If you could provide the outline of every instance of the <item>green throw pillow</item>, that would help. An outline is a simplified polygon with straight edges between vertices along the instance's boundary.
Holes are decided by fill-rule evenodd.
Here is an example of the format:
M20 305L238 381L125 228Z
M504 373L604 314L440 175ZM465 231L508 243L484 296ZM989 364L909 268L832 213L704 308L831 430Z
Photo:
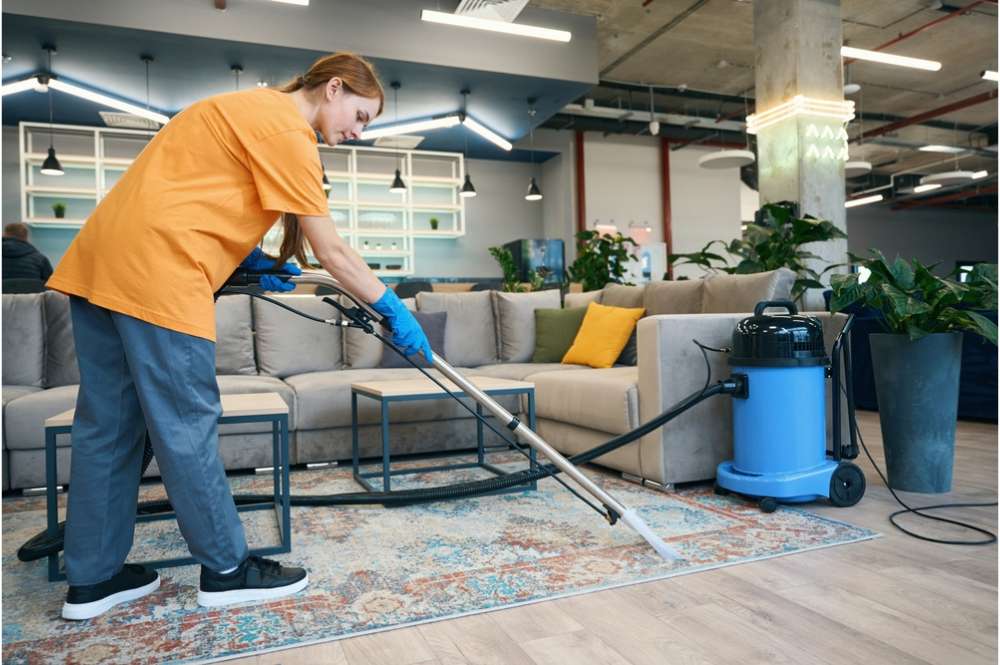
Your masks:
M543 308L535 309L535 346L532 359L532 363L559 363L572 344L582 323L587 307L563 309L547 309Z

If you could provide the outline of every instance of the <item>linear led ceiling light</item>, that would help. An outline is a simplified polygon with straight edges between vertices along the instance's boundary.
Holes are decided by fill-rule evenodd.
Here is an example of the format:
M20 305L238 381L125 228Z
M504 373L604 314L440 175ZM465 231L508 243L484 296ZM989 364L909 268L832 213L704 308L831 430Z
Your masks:
M965 152L965 148L935 144L930 144L918 148L919 151L940 153L955 154Z
M938 189L942 187L942 185L938 183L929 183L925 184L919 185L913 188L913 193L921 193Z
M975 179L979 179L984 178L988 176L988 171L984 170L980 170L973 173L972 178Z
M417 132L441 128L451 127L461 123L461 117L457 114L452 114L442 117L408 122L366 130L360 136L360 140L372 140L380 137L404 134L411 132Z
M503 21L486 19L424 9L421 14L421 20L430 22L455 26L491 31L563 42L569 42L572 36L571 32Z
M981 74L982 79L996 82L1000 81L1000 76L997 71L988 70L984 70Z
M845 208L851 208L878 202L884 199L883 195L879 194L849 200L845 202Z
M881 63L930 71L939 71L942 67L941 62L891 54L846 46L841 46L841 53L842 57Z
M465 115L461 123L469 129L490 141L505 151L510 151L513 145L508 141L494 132L471 117L472 116Z
M271 1L284 4L288 4L302 6L309 6L309 0L273 0Z
M974 179L974 173L966 170L956 170L931 174L923 177L919 180L921 185L932 184L940 184L944 186L962 184L970 180Z
M761 130L787 119L798 116L806 116L831 119L846 123L854 118L854 102L849 100L835 101L826 101L797 95L791 99L765 111L747 116L746 121L746 130L748 134L756 134Z
M0 89L0 96L4 96L21 92L27 90L34 90L37 92L47 92L47 83L43 81L42 77L31 77L31 78L3 85Z
M49 78L45 76L33 76L27 79L13 83L3 85L0 91L0 95L4 96L30 89L45 93L48 87L65 93L154 121L161 124L165 124L170 120L167 116L149 110L108 96L77 85L68 83L55 78Z

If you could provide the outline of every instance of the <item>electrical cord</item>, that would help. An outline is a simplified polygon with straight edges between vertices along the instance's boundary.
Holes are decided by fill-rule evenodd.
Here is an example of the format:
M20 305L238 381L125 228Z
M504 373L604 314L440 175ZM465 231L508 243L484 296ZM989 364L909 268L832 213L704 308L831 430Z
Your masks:
M693 343L698 346L702 353L706 366L706 381L702 390L707 390L711 382L711 377L712 375L710 363L707 355L707 351L711 351L721 353L727 353L731 351L730 347L717 348L705 345L695 339L691 339Z
M899 530L912 537L925 541L943 544L975 546L991 544L998 541L996 535L989 531L965 522L923 513L922 511L949 508L986 507L999 505L997 501L980 503L972 502L949 503L915 507L908 506L896 493L891 486L872 456L863 439L859 426L855 423L855 431L865 453L870 462L896 501L905 508L889 515L889 522ZM935 538L918 534L903 527L894 519L899 515L911 513L924 518L951 524L986 535L987 539L959 541ZM845 397L847 392L843 390Z

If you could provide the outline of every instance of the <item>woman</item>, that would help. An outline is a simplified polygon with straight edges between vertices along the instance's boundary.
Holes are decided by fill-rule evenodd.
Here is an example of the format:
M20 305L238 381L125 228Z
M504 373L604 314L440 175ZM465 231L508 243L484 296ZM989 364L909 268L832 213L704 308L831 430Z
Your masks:
M46 285L70 295L73 330L81 377L72 435L72 459L65 539L65 565L69 588L62 617L81 620L97 616L115 605L150 594L160 585L157 572L124 562L132 544L144 435L148 428L160 472L188 548L202 567L198 603L208 606L281 597L301 590L308 582L306 571L248 555L248 547L219 456L217 422L221 408L215 373L214 294L240 264L257 270L282 264L293 255L304 260L303 239L307 239L320 265L386 317L395 341L409 354L422 352L430 359L430 345L414 318L337 233L328 213L315 132L330 146L359 137L362 129L382 111L384 93L372 66L356 54L338 53L317 60L310 69L280 90L258 89L215 96L193 104L163 127L87 221ZM277 262L266 257L255 246L283 212L285 236Z

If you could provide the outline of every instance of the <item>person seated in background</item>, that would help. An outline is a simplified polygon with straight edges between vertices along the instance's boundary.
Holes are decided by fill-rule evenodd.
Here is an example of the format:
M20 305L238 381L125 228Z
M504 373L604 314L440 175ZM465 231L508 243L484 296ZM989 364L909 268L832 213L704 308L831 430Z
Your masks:
M32 279L44 282L52 275L53 269L48 259L28 242L29 230L25 223L15 222L4 225L2 243L2 279Z

